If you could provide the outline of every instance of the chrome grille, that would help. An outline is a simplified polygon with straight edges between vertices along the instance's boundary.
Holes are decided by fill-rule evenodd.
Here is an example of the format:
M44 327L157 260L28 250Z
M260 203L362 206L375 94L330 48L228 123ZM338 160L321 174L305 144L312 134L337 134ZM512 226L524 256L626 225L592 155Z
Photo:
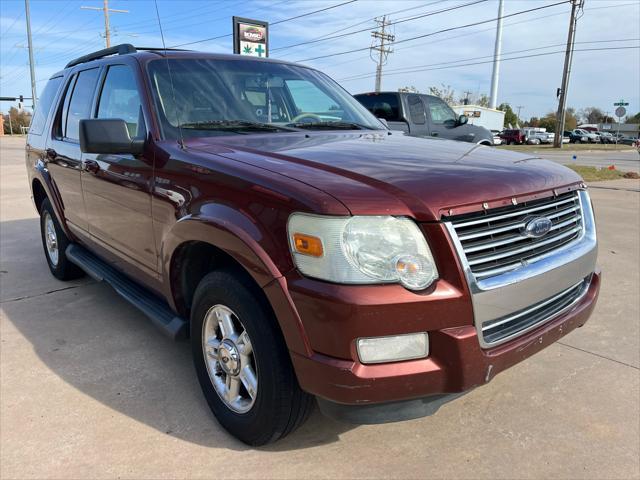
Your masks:
M502 341L531 329L539 324L548 320L566 310L577 302L587 290L590 282L590 276L580 282L557 294L532 306L504 317L484 322L481 327L483 339L487 344L491 344Z
M471 271L478 280L513 270L541 258L580 237L583 230L582 212L578 192L570 192L558 196L527 202L520 204L445 218L444 220L450 222L457 236ZM524 235L521 231L530 219L539 216L551 220L551 230L540 238L531 238Z

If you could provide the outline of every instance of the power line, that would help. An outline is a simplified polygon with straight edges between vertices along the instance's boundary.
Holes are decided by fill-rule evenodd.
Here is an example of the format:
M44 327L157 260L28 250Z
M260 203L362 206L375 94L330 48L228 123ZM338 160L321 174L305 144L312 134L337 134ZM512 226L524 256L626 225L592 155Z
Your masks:
M448 28L425 34L397 41L388 45L394 45L432 36L437 34L446 32L470 27L496 21L498 17L453 27ZM361 51L368 50L370 47L365 47L346 51L298 60L295 62L302 62L338 56ZM548 8L567 3L571 0L563 0L563 1L517 12L503 16L502 18L507 18Z
M493 58L493 55L484 55L486 56L475 57L428 64L416 65L394 69L386 70L387 74L396 73L396 74L405 73L411 73L416 71L416 69L424 68L428 67L446 65L477 60L488 58ZM501 60L503 59L502 56L528 52L561 46L565 46L565 43L560 43L518 50L502 53ZM609 43L622 42L639 41L640 37L636 38L602 40L575 42L577 44L588 44ZM371 74L359 74L339 79L340 80L352 80L371 77Z
M273 22L269 25L274 25L279 24L300 18L308 16L325 11L332 9L358 1L359 0L349 0L344 2L317 10L309 12L303 14ZM175 45L171 48L181 47L210 41L231 36L232 36L232 32L228 34L222 35L217 36L194 41Z
M494 62L492 60L470 63L463 63L454 65L450 65L436 68L425 68L404 72L390 73L386 75L396 75L408 73L414 73L439 70L468 66L472 66L490 63ZM604 51L615 50L640 49L640 45L638 46L612 47L591 48L585 49L575 49L574 52ZM565 53L565 50L560 50L556 51L507 58L503 58L502 61L516 60L530 58L553 55L561 53ZM373 77L375 74L362 77L347 79L340 79L337 81L347 81Z
M465 7L474 5L488 1L489 0L477 0L472 2L427 13L387 23L390 26L431 16L442 13L451 11ZM278 48L271 50L273 51L296 47L316 43L322 42L339 38L343 38L352 35L368 31L370 31L370 27L354 31L326 37L302 42ZM391 13L385 14L383 16L391 15ZM379 17L374 17L372 20Z

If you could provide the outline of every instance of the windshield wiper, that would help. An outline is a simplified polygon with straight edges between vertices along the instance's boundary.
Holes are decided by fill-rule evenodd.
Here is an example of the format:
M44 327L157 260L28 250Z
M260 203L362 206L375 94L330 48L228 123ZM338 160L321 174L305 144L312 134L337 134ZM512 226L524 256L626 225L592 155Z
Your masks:
M252 130L275 131L298 131L294 128L289 128L284 126L280 126L267 123L247 121L243 120L214 120L210 121L189 122L180 125L180 128L206 130L219 130L223 129L236 130Z
M293 127L301 129L343 129L350 130L354 129L363 130L376 130L373 127L353 122L333 121L323 121L321 122L302 122L290 123L286 125L289 127Z

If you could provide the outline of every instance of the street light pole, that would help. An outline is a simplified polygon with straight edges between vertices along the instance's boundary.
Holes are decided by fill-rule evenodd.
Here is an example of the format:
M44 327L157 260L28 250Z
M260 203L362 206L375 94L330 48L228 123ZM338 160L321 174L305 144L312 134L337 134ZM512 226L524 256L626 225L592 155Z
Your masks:
M502 30L504 7L504 0L499 0L498 16L497 23L496 37L494 50L493 73L492 71L491 92L489 108L496 109L497 104L498 88L500 63L500 59L502 38Z
M25 11L27 31L28 49L29 58L30 74L31 83L32 99L32 109L35 109L36 104L37 100L36 95L36 89L35 72L33 52L32 36L31 32L30 15L29 0L25 0Z

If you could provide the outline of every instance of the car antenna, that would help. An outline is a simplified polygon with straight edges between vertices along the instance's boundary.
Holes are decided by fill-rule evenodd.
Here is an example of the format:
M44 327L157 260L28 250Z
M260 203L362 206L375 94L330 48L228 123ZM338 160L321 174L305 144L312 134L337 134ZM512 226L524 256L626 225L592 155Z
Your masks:
M181 126L180 111L177 104L173 80L170 63L168 59L167 53L167 49L164 37L163 32L161 21L159 13L158 4L157 0L154 0L155 7L157 19L161 37L163 49L169 77L174 105L178 122L179 142L178 142L180 146L183 150L185 148L183 135Z

